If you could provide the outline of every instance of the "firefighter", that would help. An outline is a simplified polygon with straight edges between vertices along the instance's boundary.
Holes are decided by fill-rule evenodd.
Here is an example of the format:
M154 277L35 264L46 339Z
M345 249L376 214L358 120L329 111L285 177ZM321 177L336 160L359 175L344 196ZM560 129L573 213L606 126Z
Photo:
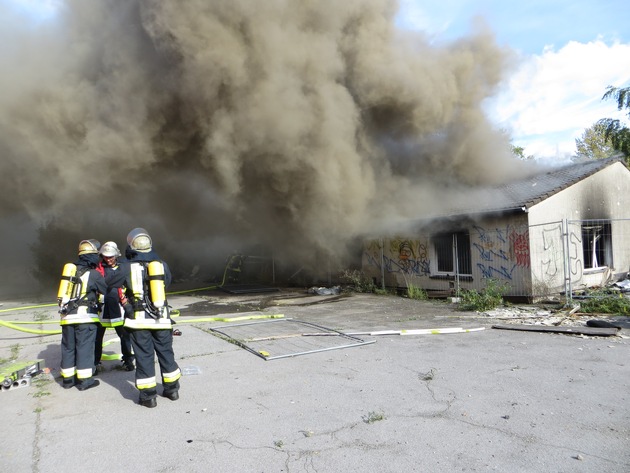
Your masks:
M104 276L107 286L107 294L105 295L95 347L95 362L97 369L100 365L103 348L103 340L107 328L114 328L120 340L122 355L122 368L128 371L133 371L135 357L133 353L129 332L124 327L124 315L122 311L122 303L125 303L122 287L125 277L128 272L128 263L119 260L121 254L116 243L111 240L102 245L99 252L101 259L96 269Z
M101 244L96 240L83 240L79 243L78 252L78 260L74 263L69 263L64 266L62 278L58 293L59 312L61 317L60 324L62 328L61 355L61 371L63 387L67 389L75 386L82 391L98 386L100 381L94 379L94 346L98 327L101 295L105 294L107 288L104 277L95 269L99 261L98 251Z
M130 332L133 349L136 357L136 372L135 381L139 394L139 404L149 408L157 407L157 386L155 364L156 353L160 367L163 390L163 396L173 401L179 399L179 393L181 372L174 356L172 323L165 291L171 280L171 274L168 267L153 250L152 239L144 228L137 228L128 233L126 255L129 267L123 286L127 300L124 305L125 321L125 328Z

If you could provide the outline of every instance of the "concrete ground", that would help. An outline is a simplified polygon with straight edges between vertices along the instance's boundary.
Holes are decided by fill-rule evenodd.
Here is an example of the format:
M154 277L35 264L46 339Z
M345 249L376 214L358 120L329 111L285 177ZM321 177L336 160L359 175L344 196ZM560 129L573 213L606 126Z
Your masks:
M306 291L284 290L274 293L235 295L216 290L203 293L184 293L171 296L170 303L181 311L176 327L182 333L173 340L179 366L190 374L182 377L179 401L159 397L157 409L138 406L133 372L118 370L119 361L105 361L99 387L83 392L62 389L59 379L60 334L27 333L0 325L0 358L41 359L52 372L27 386L0 392L0 414L5 422L0 448L0 465L4 471L44 473L62 471L117 472L451 472L455 471L544 472L630 472L630 352L628 319L617 319L624 327L617 337L600 337L492 329L493 324L506 322L476 313L460 312L446 302L409 300L401 297L358 294L347 297L306 295ZM0 309L0 321L41 321L27 329L58 330L56 307L32 301L3 300ZM352 333L391 330L389 335L356 335L366 345L341 336L315 335L321 327ZM401 334L403 330L447 328L484 329L441 334ZM251 351L214 334L217 328L255 348ZM281 319L207 321L212 317L226 319L283 314ZM115 333L108 331L106 353L120 352ZM267 361L253 351L281 357Z

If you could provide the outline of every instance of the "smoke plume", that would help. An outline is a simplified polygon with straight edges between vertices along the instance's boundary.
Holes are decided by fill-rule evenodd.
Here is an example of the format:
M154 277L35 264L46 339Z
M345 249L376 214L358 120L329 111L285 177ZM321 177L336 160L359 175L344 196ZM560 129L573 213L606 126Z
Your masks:
M0 109L0 227L4 241L23 242L13 259L21 264L21 270L56 279L64 260L73 260L79 239L115 240L124 248L126 232L139 225L150 231L157 251L174 266L185 269L188 263L224 259L232 251L256 245L274 252L275 257L298 266L342 258L355 238L378 229L393 219L421 217L428 210L447 203L442 189L453 195L459 187L491 185L521 172L519 163L510 156L509 138L492 126L482 111L483 101L494 94L509 65L510 56L482 26L472 35L450 44L433 45L423 35L400 31L395 27L396 2L388 0L255 1L251 0L65 0L53 20L31 27L23 25L0 34L3 40Z

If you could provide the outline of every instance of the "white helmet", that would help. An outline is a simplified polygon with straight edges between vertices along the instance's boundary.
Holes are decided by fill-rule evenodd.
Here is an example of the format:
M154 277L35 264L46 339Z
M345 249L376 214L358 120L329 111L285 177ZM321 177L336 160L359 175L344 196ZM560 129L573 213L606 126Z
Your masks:
M135 228L128 234L127 238L127 242L132 250L140 252L149 252L152 248L152 242L151 238L148 233L144 228Z
M88 240L82 240L79 244L78 251L78 255L91 254L97 254L100 246L100 241L93 239Z
M117 257L121 256L121 254L118 248L116 243L112 241L108 241L103 244L100 250L100 254L105 257Z

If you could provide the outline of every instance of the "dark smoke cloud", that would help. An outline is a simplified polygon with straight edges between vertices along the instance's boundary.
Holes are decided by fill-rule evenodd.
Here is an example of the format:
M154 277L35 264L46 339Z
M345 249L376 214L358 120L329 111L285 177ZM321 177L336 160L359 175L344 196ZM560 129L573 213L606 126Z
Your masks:
M435 193L444 187L492 185L521 171L521 164L509 156L509 139L489 123L482 110L484 99L492 96L509 65L510 56L481 25L473 36L448 45L433 46L421 35L404 34L394 26L397 3L386 0L315 0L311 1L193 0L66 0L54 22L34 28L18 27L2 33L4 73L0 79L1 226L3 234L31 244L39 277L46 260L55 279L64 259L72 259L79 238L115 239L121 246L129 229L141 225L151 232L159 252L185 267L188 262L225 258L229 252L258 243L282 259L306 265L317 255L341 259L350 241L392 218L416 218L445 199ZM26 215L30 224L14 225Z

